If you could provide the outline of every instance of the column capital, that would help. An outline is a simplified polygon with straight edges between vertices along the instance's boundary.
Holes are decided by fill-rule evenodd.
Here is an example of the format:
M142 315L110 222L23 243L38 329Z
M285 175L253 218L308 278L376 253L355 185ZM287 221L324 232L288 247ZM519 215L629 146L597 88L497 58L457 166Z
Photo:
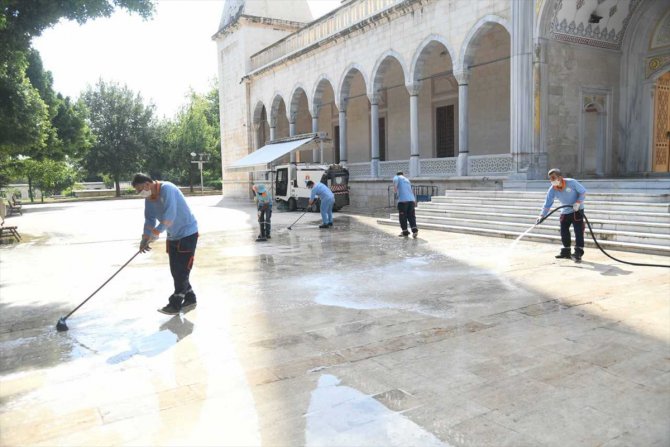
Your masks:
M320 107L322 107L318 104L315 104L312 108L312 119L317 118L319 117Z
M416 81L414 82L406 83L405 85L408 91L410 96L417 96L419 93L422 83L421 81Z
M371 105L378 105L381 99L381 94L380 92L376 92L374 93L368 93L367 96L369 100Z
M295 124L297 119L297 112L291 112L288 117L289 124Z
M470 73L470 69L468 68L463 68L461 69L455 69L453 70L453 74L457 81L459 85L467 85L469 81Z
M335 102L339 112L345 112L346 114L347 102L348 102L347 98Z

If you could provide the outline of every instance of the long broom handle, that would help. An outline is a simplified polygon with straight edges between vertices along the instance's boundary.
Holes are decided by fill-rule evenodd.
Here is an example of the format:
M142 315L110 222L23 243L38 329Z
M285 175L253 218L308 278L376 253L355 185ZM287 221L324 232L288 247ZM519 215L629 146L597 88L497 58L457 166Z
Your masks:
M74 309L63 318L64 321L81 307L100 290L108 283L123 269L142 251L138 251L124 264L108 279L97 289L87 298Z
M308 211L306 210L290 225L289 226L288 228L290 228L298 222Z

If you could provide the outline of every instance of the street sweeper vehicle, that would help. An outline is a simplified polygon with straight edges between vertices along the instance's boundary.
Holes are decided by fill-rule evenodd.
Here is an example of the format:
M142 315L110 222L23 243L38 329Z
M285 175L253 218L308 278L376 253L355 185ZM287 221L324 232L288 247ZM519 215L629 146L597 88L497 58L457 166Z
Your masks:
M321 182L330 188L335 197L334 212L349 204L349 189L348 184L349 174L347 169L338 164L327 165L293 163L275 167L275 200L280 203L285 203L290 211L307 208L311 191L306 185L307 181Z

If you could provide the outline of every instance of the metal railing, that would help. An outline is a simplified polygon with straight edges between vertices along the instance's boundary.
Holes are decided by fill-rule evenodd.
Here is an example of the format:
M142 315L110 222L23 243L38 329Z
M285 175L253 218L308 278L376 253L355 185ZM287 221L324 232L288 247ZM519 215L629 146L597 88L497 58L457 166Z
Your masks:
M412 185L412 191L418 203L419 202L428 202L432 200L432 197L438 195L438 187L434 185ZM395 208L397 205L397 194L395 191L394 185L390 185L387 190L388 207L391 207Z

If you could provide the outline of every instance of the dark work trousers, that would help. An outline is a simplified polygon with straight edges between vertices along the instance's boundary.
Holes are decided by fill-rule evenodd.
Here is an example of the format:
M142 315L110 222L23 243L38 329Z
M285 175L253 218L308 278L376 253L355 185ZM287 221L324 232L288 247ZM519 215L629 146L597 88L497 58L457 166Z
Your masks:
M270 234L271 228L271 224L272 206L261 206L258 210L258 220L260 227L260 235L267 238Z
M564 248L571 248L571 243L570 226L572 225L574 230L576 247L584 248L584 224L583 211L580 211L568 214L561 214L560 219L560 228L562 244Z
M167 249L169 257L170 269L174 283L174 293L170 298L170 303L179 310L185 297L190 301L195 301L195 294L192 289L189 279L190 273L193 266L198 237L198 232L178 240L167 240Z
M403 232L409 234L408 229L408 223L413 233L419 232L416 225L415 208L415 202L398 202L397 206L399 213L399 220L401 228Z

